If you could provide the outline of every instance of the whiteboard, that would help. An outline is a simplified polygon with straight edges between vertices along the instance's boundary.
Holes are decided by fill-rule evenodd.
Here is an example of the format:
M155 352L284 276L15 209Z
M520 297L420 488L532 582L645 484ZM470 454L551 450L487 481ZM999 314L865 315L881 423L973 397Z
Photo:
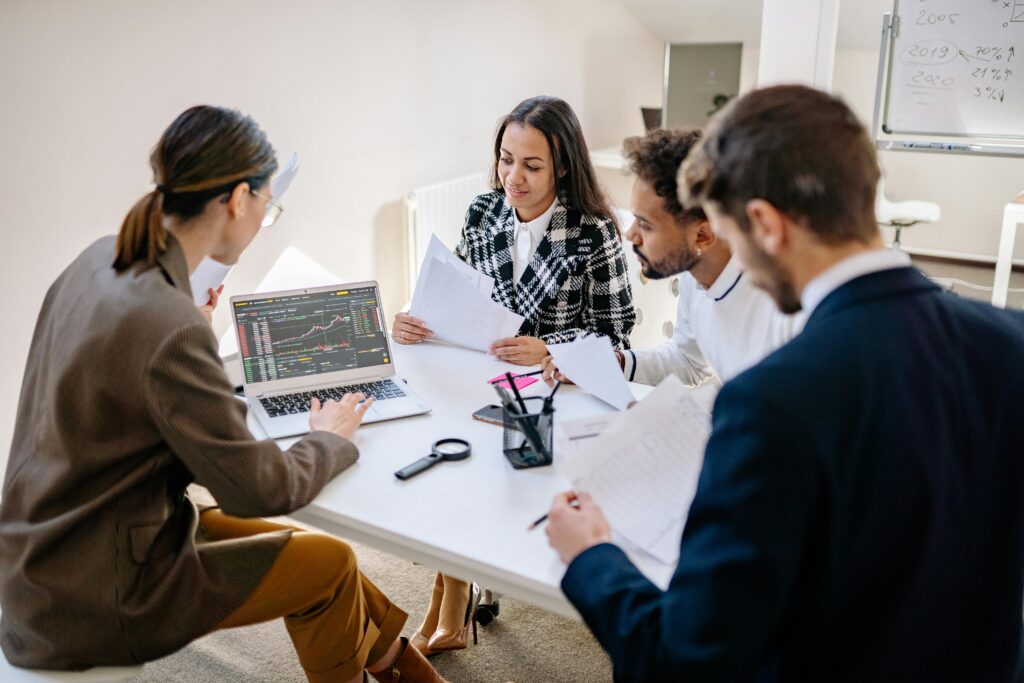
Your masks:
M895 0L888 57L889 67L887 95L882 127L884 133L1024 139L1024 0Z

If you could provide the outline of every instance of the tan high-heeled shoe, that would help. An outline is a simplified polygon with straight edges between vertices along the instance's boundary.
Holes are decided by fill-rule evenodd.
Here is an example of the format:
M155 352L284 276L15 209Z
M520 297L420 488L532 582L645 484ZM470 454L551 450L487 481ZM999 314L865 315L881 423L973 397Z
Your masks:
M429 638L418 631L410 637L410 645L428 658L437 653L429 648Z
M448 683L416 648L410 646L409 642L404 636L401 640L403 648L401 654L391 666L381 672L369 672L373 678L381 683Z
M410 639L410 644L425 656L436 654L429 646L429 639L436 632L444 589L443 577L441 573L436 573L430 602L426 616L418 629Z
M481 593L480 587L474 582L470 588L470 593L466 608L464 622L461 628L450 630L439 628L428 641L429 649L434 652L467 648L470 625L472 625L473 639L474 644L478 643L476 618L475 613L480 601Z

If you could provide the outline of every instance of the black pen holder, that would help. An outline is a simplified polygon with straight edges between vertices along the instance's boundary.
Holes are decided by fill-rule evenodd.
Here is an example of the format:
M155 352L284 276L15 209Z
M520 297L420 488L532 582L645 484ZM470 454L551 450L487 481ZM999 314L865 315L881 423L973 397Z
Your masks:
M543 412L543 397L532 397L524 400L528 411L524 414L511 411L507 407L503 409L503 453L515 469L522 469L550 465L553 461L553 429L554 411Z

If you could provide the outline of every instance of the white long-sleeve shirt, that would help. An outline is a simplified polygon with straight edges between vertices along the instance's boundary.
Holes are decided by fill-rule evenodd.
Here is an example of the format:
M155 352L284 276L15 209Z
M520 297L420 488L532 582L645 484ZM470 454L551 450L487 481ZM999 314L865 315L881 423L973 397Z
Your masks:
M542 240L549 226L558 203L557 197L543 214L531 221L525 222L520 220L517 213L513 211L514 244L511 252L513 264L513 282L518 283Z
M705 289L687 272L680 276L676 323L673 338L656 347L623 351L625 359L624 374L631 381L652 385L659 383L669 373L675 374L687 384L696 385L714 375L721 384L751 367L793 337L803 325L804 314L786 315L780 312L770 296L753 285L749 276L744 275L733 257L712 285Z

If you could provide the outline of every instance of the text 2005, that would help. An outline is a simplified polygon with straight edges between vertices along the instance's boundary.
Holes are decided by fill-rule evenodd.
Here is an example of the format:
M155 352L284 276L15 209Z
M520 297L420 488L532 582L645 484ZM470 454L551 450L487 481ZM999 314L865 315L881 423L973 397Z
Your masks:
M960 16L958 13L940 14L921 9L916 24L919 25L932 25L944 23L948 23L951 25L956 25L956 19Z

